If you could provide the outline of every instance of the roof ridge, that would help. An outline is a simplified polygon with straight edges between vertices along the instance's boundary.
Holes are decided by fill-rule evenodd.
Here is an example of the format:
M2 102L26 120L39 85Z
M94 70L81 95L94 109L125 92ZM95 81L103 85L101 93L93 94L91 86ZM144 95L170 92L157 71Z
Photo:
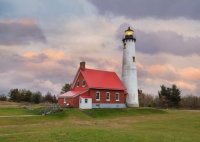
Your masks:
M117 73L113 71L101 70L96 69L86 68L86 70L90 70L99 71L106 72L115 73L115 74Z

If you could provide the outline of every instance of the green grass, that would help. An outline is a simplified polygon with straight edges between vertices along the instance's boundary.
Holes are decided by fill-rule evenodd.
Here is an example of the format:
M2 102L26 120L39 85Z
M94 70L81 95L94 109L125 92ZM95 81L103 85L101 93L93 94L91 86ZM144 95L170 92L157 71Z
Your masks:
M38 115L38 112L43 108L36 108L33 110L29 110L24 108L20 108L16 107L18 108L0 108L0 116L5 116L20 115Z
M140 115L157 114L163 114L167 112L158 109L146 108L123 108L125 109L116 108L114 109L91 109L85 110L83 111L87 113L85 114L88 114L95 118L112 118L122 116L136 116Z
M50 115L41 116L23 117L18 117L0 118L0 142L43 142L47 141L54 142L71 141L75 142L78 141L101 142L101 141L108 142L134 142L132 141L141 142L198 142L200 139L199 131L200 133L200 112L196 112L173 110L162 110L147 108L129 108L125 109L100 109L84 110L88 113L92 114L95 117L93 118L78 109L64 109L64 111ZM15 113L16 115L35 114L37 109L39 110L41 106L36 107L35 112L33 111L28 112L22 109L17 108L13 109L3 107L3 109L0 105L0 115L6 114L7 115L12 115ZM7 113L5 109L8 109Z

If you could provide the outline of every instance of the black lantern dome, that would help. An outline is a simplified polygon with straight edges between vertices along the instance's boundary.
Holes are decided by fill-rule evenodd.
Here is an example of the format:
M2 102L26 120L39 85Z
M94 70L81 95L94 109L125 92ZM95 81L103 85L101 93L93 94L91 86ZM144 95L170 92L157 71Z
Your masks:
M134 31L130 29L130 27L128 27L128 28L125 32L125 37L121 40L124 42L128 40L133 40L135 43L136 39L133 35L134 33Z

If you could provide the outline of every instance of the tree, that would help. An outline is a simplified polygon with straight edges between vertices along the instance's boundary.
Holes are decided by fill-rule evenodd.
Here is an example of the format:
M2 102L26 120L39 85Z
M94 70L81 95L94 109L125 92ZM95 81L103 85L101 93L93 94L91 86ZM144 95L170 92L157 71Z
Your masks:
M32 101L33 102L37 104L41 102L41 98L42 96L41 92L38 91L34 93L33 92Z
M24 101L27 102L31 102L31 99L33 94L30 90L26 90L25 92Z
M60 93L62 94L66 92L70 91L71 85L71 83L66 83L62 88Z
M42 102L49 102L54 103L54 98L51 94L50 92L46 92L48 93L42 98Z
M138 92L139 102L140 107L146 107L155 106L154 103L154 101L153 96L152 96L148 94L143 93L141 89L140 91L138 88Z
M9 93L10 100L14 101L15 102L20 102L21 101L21 97L20 93L18 89L11 89Z
M181 93L181 91L177 87L174 83L171 88L167 87L163 85L159 86L161 87L161 89L158 93L160 99L163 99L163 96L166 101L167 99L167 102L168 106L177 107L178 107L179 103L181 99L180 95Z
M0 101L7 101L7 96L4 94L0 94Z
M58 102L56 96L54 95L53 97L54 103L57 103Z

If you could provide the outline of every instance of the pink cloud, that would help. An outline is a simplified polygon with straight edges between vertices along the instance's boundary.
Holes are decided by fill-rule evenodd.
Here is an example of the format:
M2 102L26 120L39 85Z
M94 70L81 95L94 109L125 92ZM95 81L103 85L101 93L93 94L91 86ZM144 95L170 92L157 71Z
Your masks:
M195 91L196 89L196 85L193 84L180 81L176 81L178 82L175 82L178 87L190 90Z
M163 65L154 65L147 67L147 72L152 75L156 75L166 73L167 71L176 72L175 68L171 65L170 64L167 64Z
M56 60L69 59L69 57L62 51L57 50L47 49L48 50L44 50L39 52L27 52L23 54L23 57L30 58L32 58L40 55L41 54L42 54L46 55L49 59Z
M21 19L17 21L19 23L25 25L36 25L37 23L38 22L34 19Z
M184 68L184 69L180 71L180 75L184 78L190 80L200 80L200 69L192 67L188 67L190 68Z

